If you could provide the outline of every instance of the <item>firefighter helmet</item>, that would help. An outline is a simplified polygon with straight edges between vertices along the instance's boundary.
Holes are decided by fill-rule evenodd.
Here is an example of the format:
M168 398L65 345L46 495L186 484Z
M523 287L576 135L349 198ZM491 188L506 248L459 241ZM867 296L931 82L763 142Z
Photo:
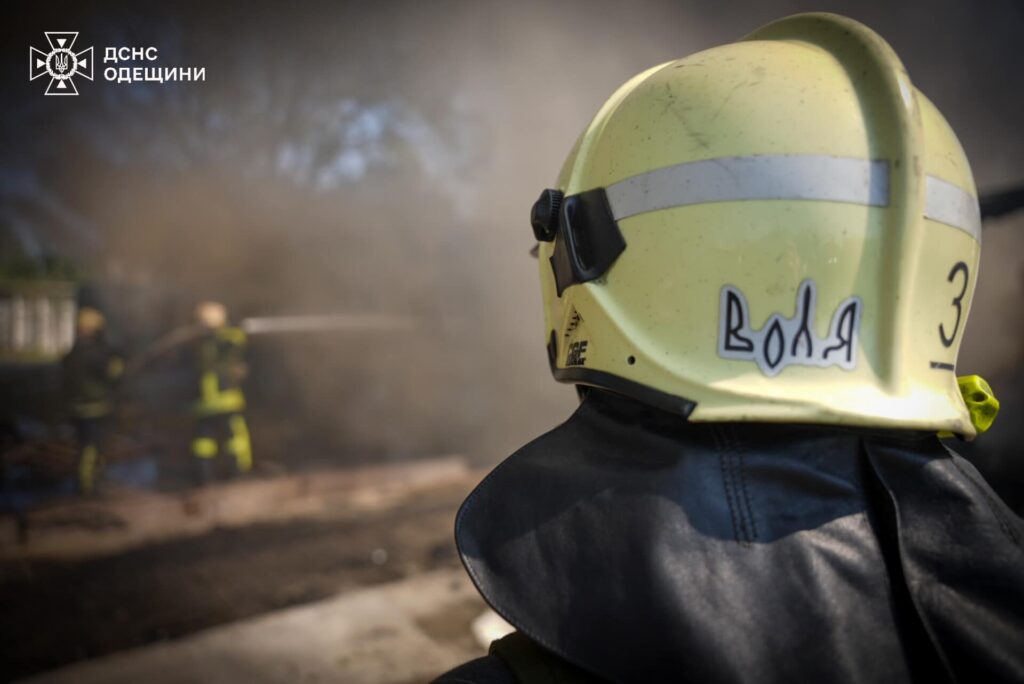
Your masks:
M550 363L557 380L608 388L684 414L694 421L765 421L865 425L950 431L970 437L976 434L953 372L976 282L980 248L980 217L972 174L959 141L936 107L914 87L893 49L871 29L845 17L818 13L793 16L771 23L742 40L648 69L623 85L595 115L566 160L555 189L544 191L533 208Z
M214 301L204 301L197 304L195 311L195 316L198 323L203 327L210 329L216 329L223 328L227 323L227 314L226 307L221 303Z
M98 309L86 306L80 308L77 313L76 321L77 335L87 337L95 334L105 328L105 317Z

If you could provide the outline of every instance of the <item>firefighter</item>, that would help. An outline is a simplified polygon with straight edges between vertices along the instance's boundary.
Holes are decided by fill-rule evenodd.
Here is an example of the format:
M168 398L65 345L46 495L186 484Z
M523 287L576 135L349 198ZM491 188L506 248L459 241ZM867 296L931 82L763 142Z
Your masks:
M490 654L441 677L439 682L662 681L779 682L1023 681L1024 672L1024 528L970 464L939 442L939 433L970 440L990 425L998 406L987 385L974 375L958 379L954 370L978 273L981 233L975 185L962 147L941 113L912 83L891 47L868 27L834 14L804 14L773 22L742 40L649 69L624 84L598 112L571 151L555 187L543 192L532 212L545 314L544 338L554 379L579 387L581 405L566 422L509 456L468 496L456 519L460 557L481 594L517 631L492 645Z
M244 415L246 403L241 385L248 372L245 360L246 335L241 329L228 325L227 309L218 302L206 301L196 305L196 319L202 333L196 344L196 364L198 376L198 397L194 405L195 421L195 433L191 445L191 451L196 460L197 474L200 483L207 483L213 478L215 459L222 450L232 457L237 472L246 473L252 469L252 454L249 434Z
M105 318L99 310L91 307L82 307L77 314L75 343L62 360L61 370L67 408L75 426L78 454L77 474L79 491L83 494L93 493L102 465L102 448L112 412L116 386L124 371L124 359L112 346L105 335Z

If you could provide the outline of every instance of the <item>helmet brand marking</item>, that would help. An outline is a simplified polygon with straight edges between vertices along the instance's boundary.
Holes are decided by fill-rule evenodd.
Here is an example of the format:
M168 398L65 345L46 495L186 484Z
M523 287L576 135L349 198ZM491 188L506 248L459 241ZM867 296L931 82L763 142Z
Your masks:
M588 340L573 342L568 349L565 366L584 366L586 362L585 354L588 344Z
M573 307L567 324L565 328L564 337L567 339L573 335L583 321L582 317L574 307Z
M720 316L718 336L718 356L727 359L754 361L764 375L774 376L790 365L820 367L837 366L845 370L856 368L857 358L856 354L862 305L860 297L852 296L840 302L832 316L828 337L819 338L813 330L816 302L816 287L813 280L805 279L798 288L794 317L787 318L778 313L772 314L761 328L752 328L748 302L742 291L730 285L723 286L720 296Z

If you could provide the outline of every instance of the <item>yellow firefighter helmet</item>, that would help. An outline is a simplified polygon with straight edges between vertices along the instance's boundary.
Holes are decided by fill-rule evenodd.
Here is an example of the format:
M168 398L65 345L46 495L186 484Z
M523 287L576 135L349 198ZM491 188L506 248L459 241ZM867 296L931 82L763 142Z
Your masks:
M550 364L557 380L608 388L687 415L694 421L763 421L863 425L948 431L970 437L976 433L953 372L977 278L981 234L976 189L964 150L940 112L912 83L893 49L871 29L844 17L818 13L792 16L767 25L744 39L649 69L624 84L599 111L575 144L553 189L543 192L530 217L540 243L539 262Z
M105 317L98 309L86 306L80 308L77 313L76 320L76 326L78 335L85 337L91 336L105 328Z
M223 328L227 323L227 311L225 306L219 302L207 300L203 301L196 305L195 310L195 315L197 323L201 326L208 329L216 329Z

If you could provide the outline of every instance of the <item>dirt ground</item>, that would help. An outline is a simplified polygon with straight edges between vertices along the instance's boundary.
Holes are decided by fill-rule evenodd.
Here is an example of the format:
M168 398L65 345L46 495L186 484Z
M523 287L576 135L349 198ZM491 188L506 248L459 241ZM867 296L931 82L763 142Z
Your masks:
M454 513L472 485L470 478L421 490L380 510L334 510L328 515L213 530L201 535L163 541L98 558L78 559L25 558L0 560L0 659L4 681L81 660L193 633L198 630L321 599L357 588L391 581L434 570L459 568L452 536ZM475 598L459 609L437 618L431 629L449 639L470 640L469 623L484 607Z

